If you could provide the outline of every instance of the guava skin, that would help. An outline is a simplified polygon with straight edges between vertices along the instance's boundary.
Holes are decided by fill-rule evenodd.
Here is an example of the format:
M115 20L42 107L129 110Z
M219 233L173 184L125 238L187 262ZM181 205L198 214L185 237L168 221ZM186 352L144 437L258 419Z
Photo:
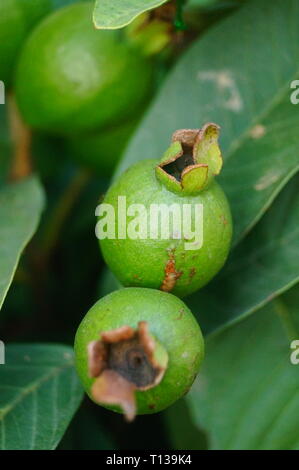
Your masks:
M203 246L196 250L185 250L185 240L141 239L100 239L101 250L105 261L118 280L125 286L147 287L159 289L165 277L165 269L171 254L175 262L175 270L181 274L171 291L175 295L183 297L192 293L207 284L221 268L225 262L229 252L232 234L232 222L229 204L221 187L213 180L209 187L196 195L179 195L167 190L156 177L155 170L158 160L144 160L130 167L112 186L108 191L103 202L110 204L114 207L117 215L118 196L126 196L127 207L132 204L143 204L147 207L154 203L159 204L164 203L168 205L175 203L184 204L203 204Z
M15 62L24 41L30 29L39 19L50 11L51 7L50 0L1 0L0 5L0 80L4 81L6 86L10 85L11 83Z
M94 2L83 2L65 7L50 15L39 24L27 41L21 55L16 74L16 96L19 107L25 121L33 128L62 135L79 131L87 131L107 126L124 121L143 105L151 89L152 65L149 60L143 58L137 49L124 40L121 31L97 31L92 24L92 14Z
M124 325L128 325L135 328L140 320L148 322L150 332L168 352L168 366L162 381L156 386L148 390L136 392L137 404L137 414L151 414L165 409L186 393L192 385L204 356L204 342L200 328L191 312L181 300L171 294L155 290L143 288L125 288L114 292L99 300L89 311L82 321L77 331L75 339L75 361L78 374L88 395L93 399L89 392L95 379L90 378L88 372L88 364L87 347L90 342L99 339L100 332L118 328ZM102 405L115 411L120 411L118 407Z

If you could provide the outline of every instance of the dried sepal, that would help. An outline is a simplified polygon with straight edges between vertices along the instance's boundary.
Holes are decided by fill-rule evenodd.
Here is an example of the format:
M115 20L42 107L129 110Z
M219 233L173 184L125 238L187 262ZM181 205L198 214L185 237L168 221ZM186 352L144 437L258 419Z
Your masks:
M200 131L199 129L180 129L176 131L175 131L172 136L172 143L177 142L181 142L181 145L187 147L193 148L198 135Z
M136 387L117 373L115 371L107 369L95 380L91 390L92 395L98 402L107 404L108 405L118 405L123 411L127 421L132 421L136 414L136 408L135 393Z
M104 345L101 341L94 341L88 344L88 365L89 373L90 377L96 377L100 375L102 371L106 368L107 364L107 353L106 349Z
M134 335L135 333L134 329L129 326L123 326L121 327L110 331L104 332L101 334L101 338L103 343L118 343L119 341L123 341L131 339Z

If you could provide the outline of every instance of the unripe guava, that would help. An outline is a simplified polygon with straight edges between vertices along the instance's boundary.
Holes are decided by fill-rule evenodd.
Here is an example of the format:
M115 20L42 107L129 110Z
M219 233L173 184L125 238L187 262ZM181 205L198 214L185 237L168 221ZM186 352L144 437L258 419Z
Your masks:
M135 114L137 109L143 105L151 88L152 68L150 61L142 56L138 49L125 40L122 31L108 31L96 30L92 22L92 13L95 2L79 3L61 9L50 15L40 23L29 38L23 49L18 66L16 81L16 94L19 107L27 124L34 128L61 134L72 133L104 127L126 120L130 116Z
M200 130L182 130L175 132L172 143L160 162L156 160L142 160L124 172L108 191L98 213L100 219L97 225L97 232L105 261L113 273L124 286L149 287L171 292L181 297L190 294L208 283L222 267L228 255L232 233L232 222L230 208L224 192L213 177L221 171L222 160L217 141L219 129L215 124L209 123ZM198 243L190 244L185 232L183 207L189 208L191 214L189 226L199 227L202 220L202 246L198 232ZM168 224L162 223L160 218L151 218L151 208L165 204L166 209L173 207L180 211L179 216L170 214ZM108 218L111 206L115 215L115 231L108 234ZM122 209L124 198L127 216L124 220ZM147 221L146 233L139 228ZM168 233L161 233L166 226Z
M10 85L14 67L15 61L26 37L32 26L43 16L49 12L51 8L51 4L50 0L1 0L0 5L0 78L6 85Z
M130 421L137 414L148 414L160 411L172 404L189 390L197 374L204 355L204 343L200 328L187 306L179 299L171 294L155 290L142 288L126 288L114 292L99 300L89 311L80 324L75 339L75 351L76 369L87 393L93 401L115 411L123 412Z

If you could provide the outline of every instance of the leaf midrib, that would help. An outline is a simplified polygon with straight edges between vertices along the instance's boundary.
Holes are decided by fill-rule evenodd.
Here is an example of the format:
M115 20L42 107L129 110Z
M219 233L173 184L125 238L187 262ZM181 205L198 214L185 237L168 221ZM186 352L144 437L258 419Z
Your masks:
M73 367L73 362L72 362L60 367L56 367L52 369L49 373L37 380L24 387L21 388L22 391L20 393L15 399L11 401L9 405L5 406L4 408L0 408L0 423L4 421L4 420L11 411L29 395L37 391L43 384L47 382L51 379L59 375L63 370ZM1 385L0 388L1 391Z
M240 147L242 145L243 141L247 139L253 126L255 126L265 119L277 105L281 102L284 95L286 95L290 87L290 82L298 77L299 71L299 67L295 74L288 80L286 84L281 85L281 87L275 95L272 100L269 101L269 105L264 108L251 122L246 128L228 149L226 153L225 161L228 161Z
M234 156L249 136L251 129L265 119L282 100L284 95L287 95L287 93L290 88L290 83L298 77L299 73L299 67L295 73L291 75L291 78L281 85L274 97L270 101L261 112L254 117L246 128L227 150L225 160L225 164ZM266 204L263 205L251 222L235 240L233 247L235 247L254 226L260 219L267 209L272 203L277 195L293 175L299 171L299 163L280 183L272 193L272 197L269 197Z

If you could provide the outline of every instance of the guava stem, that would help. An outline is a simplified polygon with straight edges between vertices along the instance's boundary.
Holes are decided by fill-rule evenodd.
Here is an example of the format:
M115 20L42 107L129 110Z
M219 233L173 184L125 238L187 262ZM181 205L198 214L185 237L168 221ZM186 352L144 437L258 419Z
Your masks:
M70 214L75 203L82 191L90 180L91 175L89 171L85 170L79 170L74 176L65 190L53 211L45 228L44 233L44 237L41 243L40 250L41 258L45 264L50 256L56 244L63 226L66 220Z
M185 0L176 0L176 14L174 24L177 31L183 31L186 29L186 25L184 21L183 15L183 11L185 2Z
M12 164L10 169L9 178L12 181L19 181L29 176L32 172L31 146L32 138L32 131L27 127L22 118L16 103L14 95L11 93L8 97L8 107L9 123L11 136L14 146L14 150Z
M51 322L52 315L51 302L47 296L47 286L48 266L50 258L59 238L60 232L79 195L89 179L89 175L85 170L75 175L63 194L49 219L42 231L41 238L32 242L28 250L31 275L31 282L37 306L37 315L40 315L41 310L43 313L43 321L46 328Z

